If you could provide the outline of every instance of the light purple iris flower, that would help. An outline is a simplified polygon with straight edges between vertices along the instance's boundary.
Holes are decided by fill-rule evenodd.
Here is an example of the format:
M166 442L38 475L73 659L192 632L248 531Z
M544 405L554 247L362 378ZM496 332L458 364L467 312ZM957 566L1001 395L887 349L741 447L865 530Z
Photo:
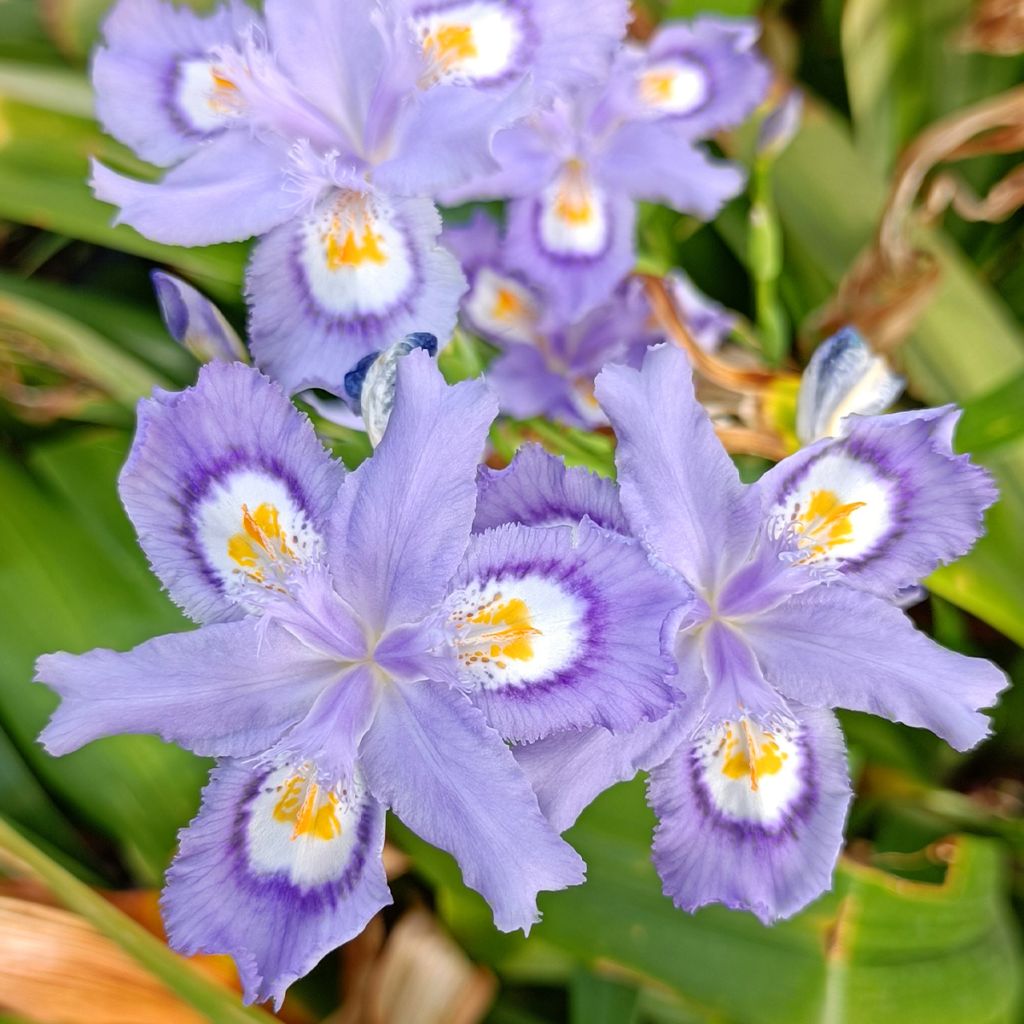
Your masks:
M694 586L698 599L677 634L678 684L687 697L682 709L623 738L600 728L563 734L516 749L546 813L560 831L604 788L648 768L650 802L659 819L652 849L666 894L687 910L715 901L750 910L766 922L793 914L830 886L850 795L845 750L831 707L852 708L931 730L962 751L985 737L989 721L978 709L991 706L1006 680L992 663L952 653L919 632L891 599L940 565L965 554L982 531L982 516L997 494L988 473L951 449L955 408L848 419L843 437L818 442L779 463L756 484L744 487L694 395L687 360L679 350L663 346L649 351L640 370L615 365L602 372L595 390L616 431L621 508L608 484L519 463L486 479L476 517L489 527L501 522L542 523L551 505L565 518L586 515L639 537L651 553Z
M493 133L563 87L579 85L604 71L626 23L626 0L588 0L583 11L575 0L314 0L297 6L289 0L266 0L262 20L238 2L206 18L155 0L120 0L104 25L105 44L94 59L99 118L108 130L149 160L172 167L159 182L144 184L96 163L92 182L98 197L120 207L119 219L152 239L176 245L200 245L264 235L254 251L247 278L253 356L293 393L315 385L337 390L343 375L360 357L418 329L448 340L465 283L454 260L436 241L442 224L430 199L439 191L495 169L490 147Z
M619 54L603 90L580 89L496 136L492 150L502 170L448 192L448 201L510 197L507 257L509 268L550 283L551 294L563 319L574 322L605 300L634 265L636 200L658 202L709 221L741 189L744 179L739 167L711 159L695 142L721 127L738 123L762 98L769 82L765 65L750 49L758 31L754 22L729 23L730 27L705 31L706 22L666 27L647 51L628 50ZM677 81L703 74L707 70L707 95L685 108L674 92ZM662 49L661 40L676 40L681 34L687 41L687 58Z
M497 391L503 412L520 419L544 415L573 426L586 428L608 423L592 394L595 376L608 361L638 362L647 346L661 338L653 326L649 305L638 281L624 281L605 302L577 321L565 320L554 297L542 284L509 267L499 225L479 210L466 225L447 228L441 239L459 258L471 285L461 304L461 317L471 331L502 350L488 368L487 377Z
M327 952L356 934L390 898L381 863L385 808L458 860L466 882L488 899L500 930L527 929L537 920L536 895L580 883L584 865L544 818L527 780L503 740L533 741L563 729L607 728L623 732L668 713L679 701L662 627L693 599L690 590L653 565L639 544L589 521L548 529L509 524L471 536L477 501L476 472L496 403L481 380L448 387L426 351L415 351L398 361L395 405L382 441L368 461L347 476L278 386L244 364L215 362L202 368L197 386L177 394L158 391L140 405L138 434L120 480L121 496L156 575L200 628L151 640L126 653L103 650L41 657L37 675L63 697L41 740L56 755L111 733L149 732L220 760L169 874L163 905L170 941L179 951L231 953L238 963L247 999L276 999Z

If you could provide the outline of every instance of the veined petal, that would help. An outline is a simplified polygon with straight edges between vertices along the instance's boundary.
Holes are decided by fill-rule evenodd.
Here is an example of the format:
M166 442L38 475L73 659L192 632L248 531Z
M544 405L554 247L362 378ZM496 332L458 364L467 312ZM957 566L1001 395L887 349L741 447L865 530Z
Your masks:
M367 793L359 780L343 788L316 785L303 765L255 772L228 760L214 769L197 818L180 835L180 850L167 875L167 885L161 903L170 945L182 954L231 954L238 966L247 1002L273 999L279 1009L288 984L309 972L324 955L359 934L375 913L392 902L382 865L385 819L383 808Z
M458 659L458 682L503 738L526 743L559 731L600 725L617 732L665 714L677 703L677 691L668 677L675 668L662 643L668 617L692 601L690 589L676 577L653 567L637 542L606 532L585 520L577 526L531 527L507 524L474 537L443 609L449 623L449 638Z
M255 589L278 585L294 567L315 563L323 552L328 514L343 476L343 468L324 451L307 418L297 411L278 387L254 369L235 363L212 363L202 369L196 386L178 394L159 391L139 405L137 435L119 481L121 497L153 568L175 601L198 622L238 617Z
M448 386L428 354L420 349L403 358L398 365L395 405L384 437L371 459L349 476L340 493L330 535L330 557L338 587L370 626L378 630L418 621L437 608L468 544L476 498L475 476L488 428L496 413L496 403L481 380Z
M188 155L208 137L231 126L243 113L237 104L234 83L220 73L212 49L233 43L260 19L245 3L232 2L203 17L189 9L156 0L119 0L103 23L104 45L97 49L91 64L97 115L104 129L149 162L167 166Z
M718 440L708 416L694 394L689 364L683 351L667 345L649 349L640 372L623 366L608 366L597 379L596 394L615 429L618 440L616 459L622 504L633 531L657 557L680 572L689 582L703 591L721 580L724 568L747 553L759 527L757 503L744 492L737 471Z
M930 729L958 749L968 749L987 735L989 720L977 709L991 706L1008 680L993 663L948 651L917 630L903 612L883 599L842 586L818 586L742 624L743 636L752 647L769 683L785 695L813 707L844 707L873 713L905 724Z
M559 838L540 812L534 795L507 747L463 694L442 684L425 680L414 683L394 683L383 689L379 712L361 747L361 762L370 792L426 840L451 853L459 863L466 884L482 894L492 908L496 927L503 931L528 930L539 918L535 900L539 891L560 889L583 882L584 866L577 853Z
M39 739L51 754L64 754L98 738L121 733L153 733L203 755L242 756L261 754L307 712L320 693L340 676L342 667L301 643L286 630L273 624L266 628L252 617L237 622L212 624L190 632L161 636L123 653L100 648L81 655L62 653L43 656L37 663L36 678L58 692L63 700Z
M682 138L669 121L636 121L625 124L615 132L600 157L597 172L610 190L614 189L633 198L662 203L705 220L712 220L728 200L740 193L746 177L738 165L710 159L705 152Z
M312 762L318 778L347 782L355 777L359 744L372 722L377 707L378 691L372 670L364 664L347 672L319 694L304 718L293 726L260 760L267 764Z
M846 420L848 429L843 439L822 441L782 461L757 484L767 515L795 526L807 562L838 570L853 585L886 596L914 584L938 566L966 554L983 531L983 512L998 496L990 475L966 455L954 456L949 440L959 413L951 406L910 416L851 417Z
M513 746L513 753L537 796L540 808L555 829L562 833L574 824L581 812L602 792L617 783L631 779L641 770L649 770L666 761L685 740L687 733L683 720L689 713L688 707L649 722L642 722L630 731L615 733L599 726L582 730L557 733L535 742Z
M678 907L691 911L714 901L753 912L765 923L790 916L830 888L833 869L843 843L843 825L851 796L842 737L833 715L828 711L794 708L795 722L783 729L767 730L748 718L716 724L697 734L650 775L648 800L658 819L652 854L666 893Z
M607 298L632 266L635 258L634 231L636 212L631 199L596 182L588 169L578 161L568 161L539 196L515 200L509 204L506 257L510 270L519 271L531 280L544 282L551 306L568 323L574 322Z
M313 386L340 392L345 374L363 357L415 332L434 333L442 347L451 335L466 282L455 259L437 243L441 220L430 201L423 199L400 200L350 189L330 191L309 213L275 229L256 245L247 274L247 293L252 306L250 327L252 352L257 363L293 393Z
M298 13L292 0L266 0L264 7L270 41L276 61L304 95L337 124L348 140L353 152L362 155L373 101L389 70L390 52L376 5L365 0L338 3L333 0L309 0Z
M194 246L241 240L266 232L290 217L295 198L283 189L285 154L239 130L226 132L210 140L156 183L143 182L122 176L94 160L91 183L96 198L120 207L116 222L129 224L147 238L168 244Z
M614 481L594 474L581 467L568 468L562 459L550 454L537 444L526 444L519 449L509 466L499 471L483 466L478 472L478 494L474 531L478 532L508 523L530 526L577 525L585 516L602 528L626 535L628 530Z

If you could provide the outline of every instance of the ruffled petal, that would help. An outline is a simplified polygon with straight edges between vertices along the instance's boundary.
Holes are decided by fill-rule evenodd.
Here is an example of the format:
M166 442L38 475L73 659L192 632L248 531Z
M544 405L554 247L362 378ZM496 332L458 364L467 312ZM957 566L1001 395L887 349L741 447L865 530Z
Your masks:
M245 239L265 233L288 218L294 209L295 196L284 190L285 154L240 131L230 131L210 140L155 184L127 178L94 161L91 182L96 198L121 208L114 222L128 224L149 239L171 245L198 246Z
M542 282L552 309L567 323L575 322L596 306L607 300L617 284L632 268L635 257L634 232L636 213L633 202L626 195L606 189L573 167L561 171L539 196L515 200L509 204L506 240L508 267L533 281Z
M637 543L584 522L576 526L531 527L509 524L475 536L444 607L450 639L458 658L458 682L503 738L526 743L559 731L599 725L617 732L664 715L677 703L677 691L668 677L675 668L661 641L668 617L691 603L692 594L677 576L653 567Z
M558 733L533 743L513 746L513 753L535 792L542 811L556 830L562 833L574 824L581 812L602 792L618 782L631 780L640 770L649 770L667 760L688 735L680 720L689 712L680 710L652 722L643 722L628 732L613 733L601 727Z
M121 497L155 573L185 612L200 622L239 617L253 592L275 583L292 567L315 563L323 552L328 516L343 477L343 467L324 450L307 418L297 411L278 387L255 370L238 363L212 363L202 369L196 386L177 394L159 391L139 405L137 435L119 481Z
M720 581L729 564L747 553L760 525L757 504L745 494L735 467L718 440L708 416L695 397L689 364L684 353L675 347L661 346L649 349L640 372L623 366L608 366L597 379L596 394L615 429L618 442L616 458L621 500L633 532L656 556L679 571L692 584L705 590Z
M832 872L843 842L843 825L851 795L842 736L833 715L827 711L793 708L795 720L790 726L770 732L746 719L714 725L694 737L650 774L648 799L658 819L652 855L667 894L678 907L691 911L716 901L733 908L753 911L765 924L793 914L831 887Z
M235 623L212 624L190 632L160 636L124 653L100 648L81 655L62 653L43 656L37 663L36 678L59 693L63 700L39 739L51 754L62 755L98 738L121 733L153 733L203 755L242 756L261 754L308 711L319 694L340 676L343 667L301 643L285 629L249 618Z
M344 375L362 358L414 332L434 333L443 347L455 326L459 301L467 285L456 260L437 241L442 224L434 206L426 199L397 200L381 195L342 190L329 193L309 213L275 229L255 246L247 275L247 294L251 304L250 332L252 353L257 363L292 393L318 386L337 393L342 390Z
M785 695L813 707L843 707L865 711L906 724L929 729L960 750L977 744L988 732L989 720L977 709L992 706L998 693L1008 684L1005 675L991 662L950 652L914 628L905 614L886 600L841 586L816 587L743 624L743 635L753 648L768 681Z
M236 960L247 1002L273 999L279 1009L288 985L312 969L329 952L359 934L375 913L392 902L382 864L385 823L384 809L357 783L342 790L320 789L304 775L304 768L291 766L255 772L231 761L222 763L213 771L198 817L180 835L180 850L169 870L161 904L170 945L181 954L229 954Z
M662 203L706 221L713 219L727 201L740 193L746 177L738 165L710 159L703 150L685 141L668 121L644 121L625 124L615 132L600 156L597 172L608 187L634 198Z
M203 17L189 9L156 0L119 0L103 23L104 44L95 51L92 67L97 116L104 129L144 159L164 167L189 155L205 140L236 123L241 112L234 101L236 91L232 82L218 73L218 63L211 50L233 43L260 20L253 10L242 2L232 2Z
M627 79L621 86L626 90L632 112L644 116L666 119L689 139L707 138L741 123L766 97L771 81L771 69L753 48L759 34L759 24L753 19L731 19L703 16L690 22L668 21L652 36L641 59L621 61L617 73Z
M461 867L466 884L482 894L492 908L496 927L503 931L528 930L539 918L535 900L540 891L560 889L583 882L584 866L578 855L558 837L540 812L534 795L507 747L463 694L441 684L424 680L416 683L395 683L384 689L378 714L361 747L361 760L370 791L422 837L452 854Z
M481 380L447 386L435 363L420 349L399 361L395 405L383 439L372 457L345 481L331 526L330 557L339 591L347 596L369 625L379 630L419 620L438 607L468 544L476 500L475 476L489 426L496 413L496 403Z
M550 454L537 444L527 444L519 449L509 466L499 471L482 466L478 475L478 494L474 531L478 532L508 523L531 526L576 525L585 517L607 530L626 535L628 530L614 481L599 476L581 467L568 468L562 459Z
M982 533L984 511L998 496L991 476L966 455L954 455L949 441L960 412L949 406L916 414L873 417L852 416L845 421L848 430L842 439L823 441L788 458L763 477L758 486L767 516L795 526L808 563L837 570L853 585L887 597L918 582L931 571L964 555Z

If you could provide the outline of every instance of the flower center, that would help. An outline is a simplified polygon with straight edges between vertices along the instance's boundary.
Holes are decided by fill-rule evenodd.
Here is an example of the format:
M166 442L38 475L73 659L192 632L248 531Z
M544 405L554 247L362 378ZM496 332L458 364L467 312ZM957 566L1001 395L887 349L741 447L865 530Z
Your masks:
M251 513L247 505L242 503L242 530L229 537L227 544L227 554L250 579L262 584L270 576L277 578L283 577L288 565L295 561L295 553L289 545L285 532L282 528L277 507L265 502L256 507L255 513Z
M330 840L336 838L342 831L338 816L339 796L333 791L325 791L318 785L302 774L296 774L287 779L280 789L284 791L273 807L273 816L276 821L293 824L292 840L305 836L320 840Z
M423 46L424 52L428 59L444 71L449 71L464 61L478 56L478 50L474 40L472 26L465 24L442 24L424 37Z
M588 224L594 217L593 193L587 177L585 165L578 159L572 158L565 165L557 188L553 206L555 214L566 224L577 226Z
M389 261L383 236L377 229L376 220L365 199L356 193L346 193L340 198L327 222L323 237L327 266L330 271L337 271L349 268L356 268L368 263L383 265Z
M738 723L726 722L719 746L714 755L720 761L720 772L730 780L749 778L750 790L758 791L760 777L774 775L782 770L784 761L788 759L788 754L781 750L773 733L763 730L743 717Z
M697 62L680 57L672 61L653 66L639 77L638 88L640 99L649 106L669 114L683 115L692 113L705 103L708 93L707 71Z
M543 634L533 626L529 608L521 598L505 600L499 592L487 602L468 612L456 610L452 617L456 632L455 640L459 661L465 665L493 662L498 669L507 668L507 660L530 661L534 655L533 638Z
M843 503L832 490L817 490L812 492L805 508L798 511L794 519L799 538L799 546L808 552L808 557L820 557L836 546L849 543L853 537L852 513L866 504L862 501Z

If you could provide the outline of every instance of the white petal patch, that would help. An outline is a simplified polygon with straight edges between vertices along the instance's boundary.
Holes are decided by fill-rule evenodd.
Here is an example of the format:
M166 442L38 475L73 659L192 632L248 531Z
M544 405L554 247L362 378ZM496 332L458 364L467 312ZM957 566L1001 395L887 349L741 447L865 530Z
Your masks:
M794 525L804 558L819 564L836 566L868 554L894 525L895 513L894 483L879 473L877 467L842 450L832 450L824 453L809 466L773 512Z
M670 60L660 61L649 66L639 75L637 84L639 95L644 104L663 113L677 115L689 114L699 109L706 103L710 93L710 84L707 70L700 62L682 57L676 57Z
M414 259L409 240L392 208L382 199L351 190L339 190L327 196L302 225L300 262L312 298L324 313L344 319L385 315L407 299L416 282Z
M213 483L193 514L199 543L207 564L220 579L229 594L242 595L253 586L278 587L296 565L316 560L323 551L323 541L283 481L264 470L240 469Z
M363 786L357 781L344 789L328 789L315 783L308 768L285 766L271 773L263 780L250 805L246 831L247 861L256 875L285 875L292 884L301 888L311 888L338 880L345 872L358 845L358 824L364 808Z
M237 87L215 61L202 58L181 61L177 68L176 85L174 96L178 111L193 130L205 134L221 128L244 112Z
M448 606L451 639L458 659L460 674L467 683L475 688L496 689L508 686L521 687L549 679L573 663L585 642L585 604L545 577L528 575L522 578L475 582L449 598Z
M541 243L546 250L556 255L574 257L594 257L602 254L607 247L610 229L606 196L591 180L584 164L577 160L570 160L563 167L556 178L544 191L540 200L539 230Z
M509 341L529 344L535 339L540 313L535 297L529 289L513 278L498 273L484 266L477 274L470 292L464 301L466 316L483 331Z
M805 766L805 757L793 730L782 727L769 731L750 719L742 718L735 721L727 721L702 733L695 741L692 754L694 768L701 786L714 808L732 821L755 824L771 828L786 823L806 787L802 777Z
M413 29L422 46L428 70L425 77L427 85L442 81L456 84L480 84L499 79L515 69L516 59L527 41L529 27L524 20L524 12L507 3L490 0L470 0L419 9L412 17Z

